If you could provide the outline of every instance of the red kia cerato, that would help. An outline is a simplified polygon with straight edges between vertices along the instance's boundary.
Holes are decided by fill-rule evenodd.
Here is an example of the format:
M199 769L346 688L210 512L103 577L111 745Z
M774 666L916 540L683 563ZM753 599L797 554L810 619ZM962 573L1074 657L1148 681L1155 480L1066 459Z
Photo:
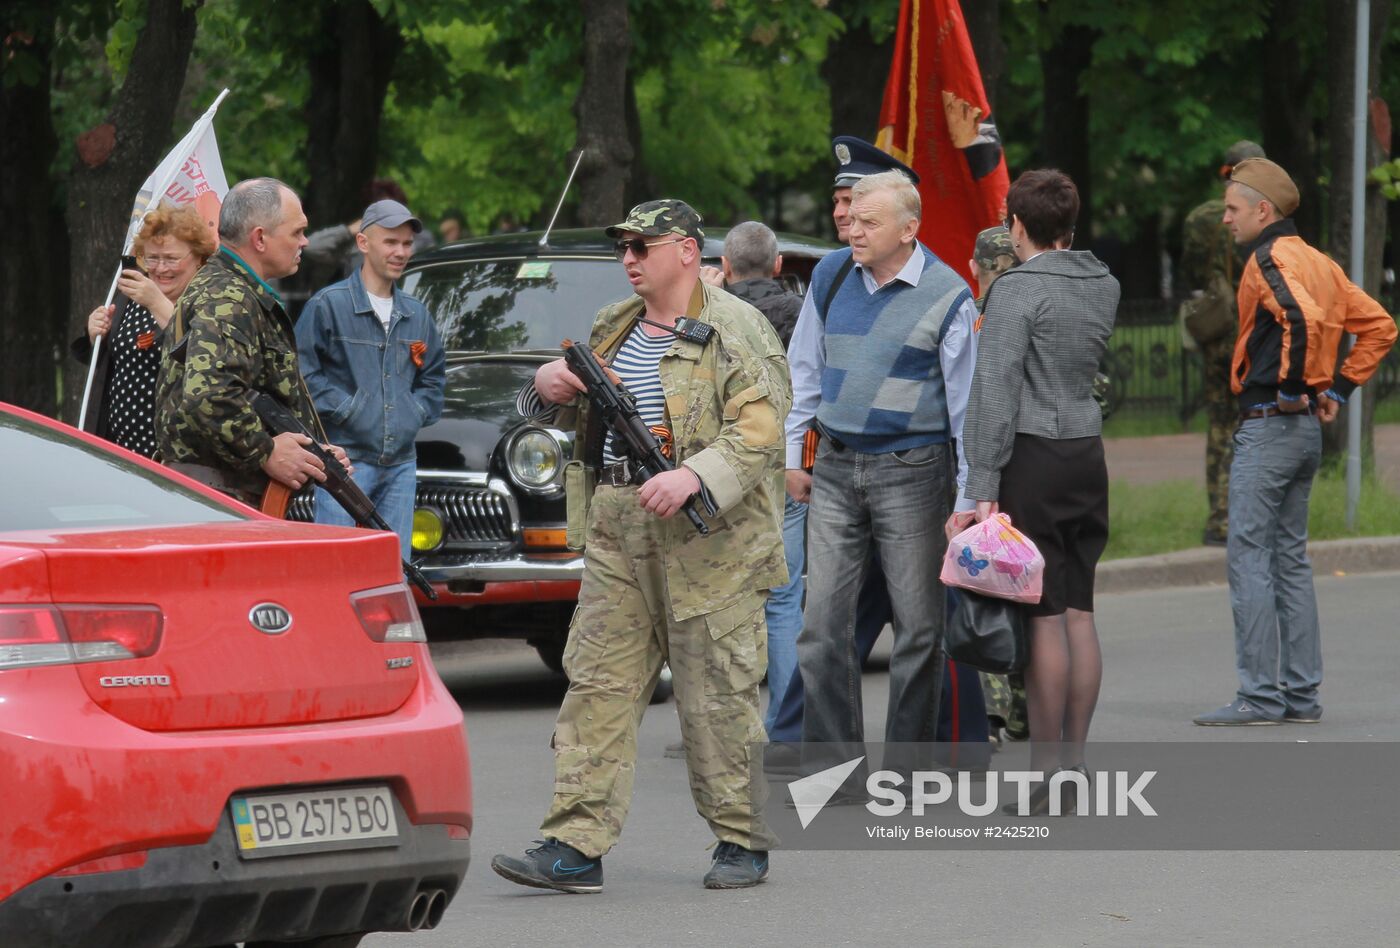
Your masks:
M416 607L400 573L397 542L391 534L276 521L133 454L27 411L0 404L0 946L209 946L248 941L345 946L365 932L425 929L438 923L467 870L472 822L468 755L461 711L433 670Z

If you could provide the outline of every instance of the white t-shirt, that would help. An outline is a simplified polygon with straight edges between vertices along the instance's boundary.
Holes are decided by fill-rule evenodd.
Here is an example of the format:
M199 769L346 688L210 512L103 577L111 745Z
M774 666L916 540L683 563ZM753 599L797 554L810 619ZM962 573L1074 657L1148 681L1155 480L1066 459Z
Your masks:
M392 314L392 310L393 302L392 297L386 298L379 297L371 293L367 293L372 306L377 316L383 325L387 333Z

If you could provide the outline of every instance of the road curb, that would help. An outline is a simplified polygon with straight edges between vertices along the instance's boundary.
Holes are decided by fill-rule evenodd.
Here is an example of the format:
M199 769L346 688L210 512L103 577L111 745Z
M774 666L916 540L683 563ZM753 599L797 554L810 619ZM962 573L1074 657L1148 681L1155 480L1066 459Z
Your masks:
M1105 561L1098 565L1095 582L1095 593L1113 593L1165 588L1211 585L1224 585L1227 581L1225 549L1203 547L1153 556ZM1373 537L1315 542L1308 544L1315 576L1400 570L1400 537Z

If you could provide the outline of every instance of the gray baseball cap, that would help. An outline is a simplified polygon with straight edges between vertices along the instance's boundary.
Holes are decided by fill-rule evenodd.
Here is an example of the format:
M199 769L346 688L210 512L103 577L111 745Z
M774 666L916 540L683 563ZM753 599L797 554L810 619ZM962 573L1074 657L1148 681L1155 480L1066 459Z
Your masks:
M361 231L375 224L387 228L394 228L408 223L415 234L423 230L423 223L410 212L408 208L398 201L385 199L370 204L365 210L361 218Z

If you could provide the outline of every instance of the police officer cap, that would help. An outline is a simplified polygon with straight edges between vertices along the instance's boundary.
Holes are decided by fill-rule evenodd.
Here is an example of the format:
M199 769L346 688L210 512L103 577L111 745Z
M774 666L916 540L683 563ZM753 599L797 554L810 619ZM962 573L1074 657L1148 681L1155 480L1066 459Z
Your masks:
M628 214L624 221L606 228L605 232L609 237L618 238L625 232L648 236L673 235L695 239L699 247L703 250L704 240L701 215L685 202L677 199L659 199L638 204Z
M977 265L988 271L1004 270L1017 265L1019 261L1015 256L1009 231L1002 225L996 225L980 231L976 237L973 258Z
M1266 158L1248 158L1233 167L1231 181L1246 185L1257 191L1272 203L1283 217L1291 216L1300 203L1299 191L1291 178L1283 168Z
M916 186L919 182L919 177L913 170L895 158L865 141L854 136L838 136L832 140L832 147L838 166L834 187L852 187L860 178L885 171L898 170L905 174Z

